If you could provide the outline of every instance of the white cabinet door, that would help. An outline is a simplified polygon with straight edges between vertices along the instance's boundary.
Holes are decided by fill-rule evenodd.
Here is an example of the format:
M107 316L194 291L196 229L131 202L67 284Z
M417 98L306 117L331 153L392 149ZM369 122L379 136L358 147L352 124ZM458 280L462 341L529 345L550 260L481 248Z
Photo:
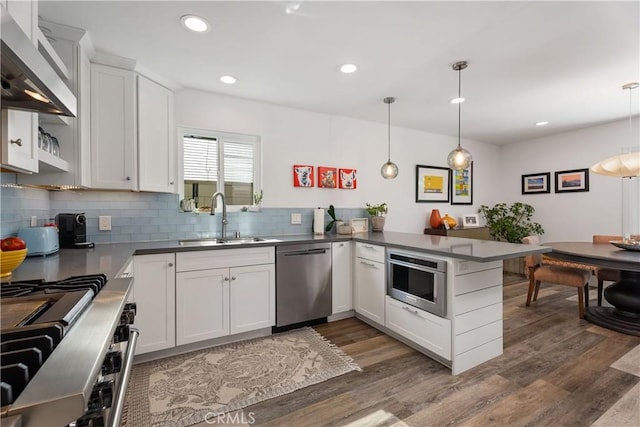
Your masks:
M37 114L22 111L2 109L1 127L2 137L2 165L9 169L21 172L38 172L37 123Z
M175 253L164 254L135 256L133 272L134 277L133 294L132 300L137 304L137 311L135 319L135 327L139 329L140 335L136 349L136 354L140 354L175 347Z
M332 243L332 314L353 310L353 247L352 242L336 242Z
M91 64L91 157L92 171L91 182L92 188L133 190L137 189L136 158L136 122L135 117L136 105L134 72L98 64Z
M385 264L361 258L356 258L355 263L355 284L356 290L355 295L356 299L355 308L356 312L382 325L384 324L384 311L385 283Z
M275 264L270 264L253 266L235 267L230 269L230 333L235 334L268 327L275 325Z
M176 344L181 345L229 335L229 269L215 269L213 270L203 270L177 273L176 278Z
M139 189L142 191L175 192L175 136L173 130L173 92L158 84L142 76L137 76L138 102L138 159Z

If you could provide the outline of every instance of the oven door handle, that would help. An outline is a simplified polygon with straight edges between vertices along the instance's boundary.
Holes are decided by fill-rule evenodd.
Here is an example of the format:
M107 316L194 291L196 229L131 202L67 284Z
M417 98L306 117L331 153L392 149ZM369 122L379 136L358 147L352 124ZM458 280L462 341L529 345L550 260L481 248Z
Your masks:
M135 328L131 328L125 357L124 368L121 372L120 380L115 400L115 404L112 408L111 415L111 427L119 427L120 425L125 401L127 386L133 365L134 355L139 335L139 331Z

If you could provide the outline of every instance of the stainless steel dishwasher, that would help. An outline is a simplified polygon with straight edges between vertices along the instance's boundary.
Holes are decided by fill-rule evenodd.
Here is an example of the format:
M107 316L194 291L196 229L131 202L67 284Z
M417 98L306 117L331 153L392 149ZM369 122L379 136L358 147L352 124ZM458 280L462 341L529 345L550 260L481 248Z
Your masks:
M286 326L304 323L310 324L314 321L325 321L332 311L332 286L331 275L332 267L330 243L316 243L312 244L284 245L276 247L276 325L275 330L283 330Z

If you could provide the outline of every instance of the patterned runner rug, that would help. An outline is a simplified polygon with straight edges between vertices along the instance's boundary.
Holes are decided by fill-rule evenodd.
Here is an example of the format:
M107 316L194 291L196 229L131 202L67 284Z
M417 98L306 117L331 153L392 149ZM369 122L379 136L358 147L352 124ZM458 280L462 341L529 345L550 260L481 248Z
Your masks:
M269 336L230 344L145 363L134 366L129 383L122 425L126 427L152 426L157 427L185 427L213 418L218 414L229 412L318 383L354 370L361 371L358 365L348 356L311 328L307 327Z

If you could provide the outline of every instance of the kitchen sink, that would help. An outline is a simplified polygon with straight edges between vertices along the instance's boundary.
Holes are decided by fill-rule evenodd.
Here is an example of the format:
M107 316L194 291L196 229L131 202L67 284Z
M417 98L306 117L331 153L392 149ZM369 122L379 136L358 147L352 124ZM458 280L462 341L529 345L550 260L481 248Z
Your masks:
M207 246L230 245L252 244L259 243L264 243L279 242L280 240L276 239L272 239L256 237L246 237L244 238L229 238L225 239L215 238L190 239L177 241L180 246Z

